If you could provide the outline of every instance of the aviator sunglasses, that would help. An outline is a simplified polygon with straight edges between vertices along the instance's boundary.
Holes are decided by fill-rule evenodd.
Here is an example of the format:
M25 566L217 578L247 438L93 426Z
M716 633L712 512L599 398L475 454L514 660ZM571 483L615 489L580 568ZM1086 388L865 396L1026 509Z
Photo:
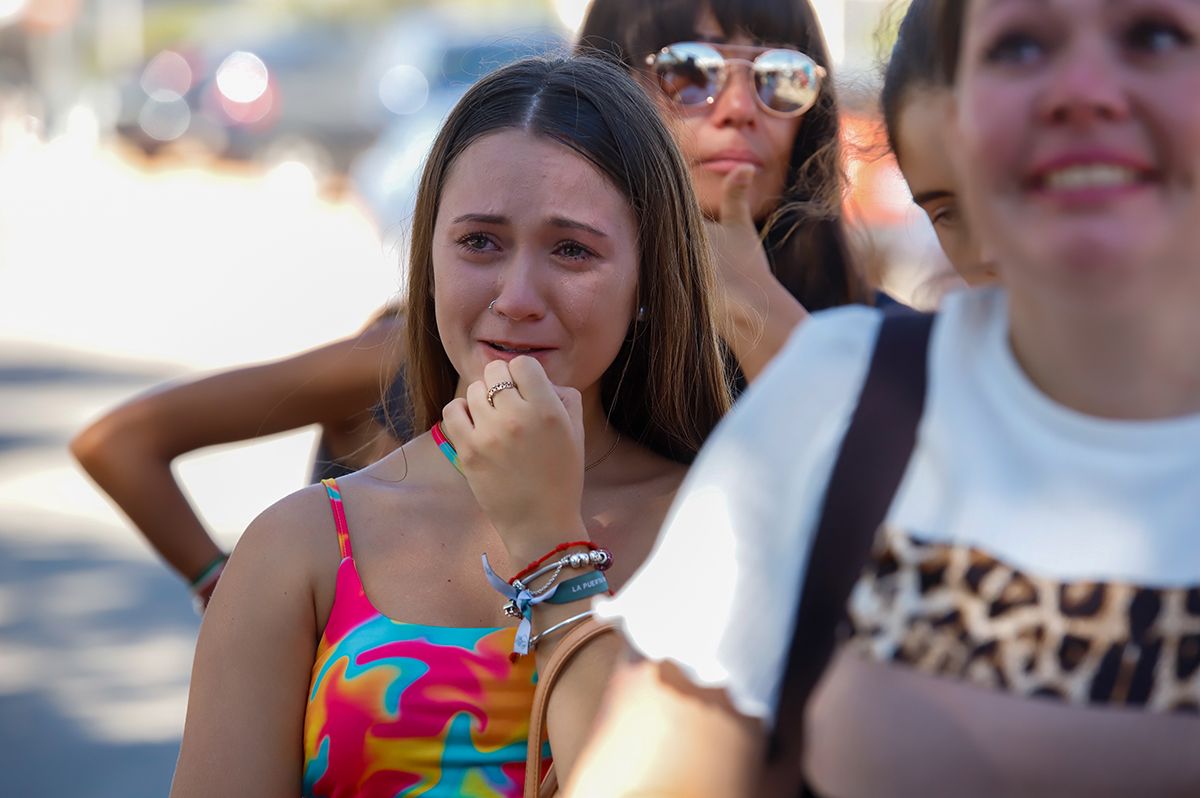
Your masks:
M725 56L710 44L699 42L682 42L669 45L647 56L645 62L657 77L660 87L669 98L688 108L713 104L727 84L733 63L751 67L757 103L767 113L781 117L797 117L809 110L817 101L826 70L805 54L796 50L779 48L763 50L756 47L740 47L749 54L755 54L753 60ZM738 51L738 46L725 46L727 50Z

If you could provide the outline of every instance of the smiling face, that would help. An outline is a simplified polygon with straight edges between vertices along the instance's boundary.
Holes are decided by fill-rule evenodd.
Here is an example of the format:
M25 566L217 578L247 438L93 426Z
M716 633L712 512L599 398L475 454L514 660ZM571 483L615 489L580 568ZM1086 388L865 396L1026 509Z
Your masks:
M958 78L957 141L950 150L961 159L959 173L969 218L996 251L1007 284L1028 295L1044 288L1063 288L1114 303L1140 303L1188 278L1200 247L1200 101L1200 2L1183 0L972 0L967 11Z
M897 159L914 201L926 214L948 259L958 273L970 285L982 285L993 281L997 278L992 264L983 258L980 244L974 236L959 206L958 185L947 149L945 130L950 92L945 89L922 87L908 90L903 97L896 124Z
M728 173L744 162L756 167L749 198L755 219L765 218L778 204L784 192L790 157L803 117L783 118L767 113L756 101L753 79L748 69L740 64L733 69L724 88L712 104L693 108L680 107L657 91L660 106L691 169L698 200L705 213L715 218L719 215L723 180ZM713 43L724 56L751 60L766 48L754 47L755 42L743 34L731 35L722 29L711 11L705 7L697 17L694 40Z
M460 389L482 377L485 364L494 359L510 360L522 353L538 358L553 383L579 389L586 397L598 394L598 381L618 353L632 320L637 290L639 254L635 218L624 196L590 163L562 144L524 131L507 129L481 137L469 146L451 167L438 207L432 251L436 321L443 347L460 377Z

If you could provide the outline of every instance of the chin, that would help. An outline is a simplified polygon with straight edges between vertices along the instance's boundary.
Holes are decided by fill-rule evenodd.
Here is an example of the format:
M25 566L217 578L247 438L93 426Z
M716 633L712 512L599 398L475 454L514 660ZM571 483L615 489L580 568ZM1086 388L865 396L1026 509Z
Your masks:
M1154 294L1152 269L1147 268L1153 259L1146 249L1126 241L1117 241L1101 236L1083 239L1076 237L1052 242L1043 251L1041 257L1049 270L1050 284L1095 307L1116 311L1120 308L1133 311L1142 301L1138 298Z
M1002 226L1006 232L995 236L996 240L1003 238L1018 243L1012 251L1028 262L1044 264L1046 268L1078 274L1134 272L1138 270L1152 254L1157 236L1152 222L1118 214L1103 214L1034 216L1023 214L1005 220Z

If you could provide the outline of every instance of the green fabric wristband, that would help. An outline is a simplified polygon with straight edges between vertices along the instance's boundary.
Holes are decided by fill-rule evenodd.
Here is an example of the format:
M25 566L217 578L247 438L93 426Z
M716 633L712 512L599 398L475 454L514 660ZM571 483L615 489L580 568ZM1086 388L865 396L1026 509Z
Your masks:
M545 601L550 604L566 604L585 599L608 591L609 587L605 574L597 570L570 579L560 583L553 595Z
M223 553L207 564L195 578L190 581L190 587L194 590L200 586L225 564L228 559L228 554Z

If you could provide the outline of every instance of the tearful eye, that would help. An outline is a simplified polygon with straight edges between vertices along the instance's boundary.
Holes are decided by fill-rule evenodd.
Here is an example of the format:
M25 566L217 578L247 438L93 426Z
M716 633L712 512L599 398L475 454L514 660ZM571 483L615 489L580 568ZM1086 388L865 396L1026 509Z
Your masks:
M582 260L595 255L592 251L578 242L568 240L559 243L556 248L555 253L568 260L577 261Z
M1130 26L1125 35L1126 46L1135 51L1146 53L1164 53L1192 44L1192 37L1179 26L1169 21L1157 19L1143 19L1136 22Z
M495 248L495 244L490 237L482 233L470 233L459 238L456 243L463 249L469 252L478 253L486 252Z

